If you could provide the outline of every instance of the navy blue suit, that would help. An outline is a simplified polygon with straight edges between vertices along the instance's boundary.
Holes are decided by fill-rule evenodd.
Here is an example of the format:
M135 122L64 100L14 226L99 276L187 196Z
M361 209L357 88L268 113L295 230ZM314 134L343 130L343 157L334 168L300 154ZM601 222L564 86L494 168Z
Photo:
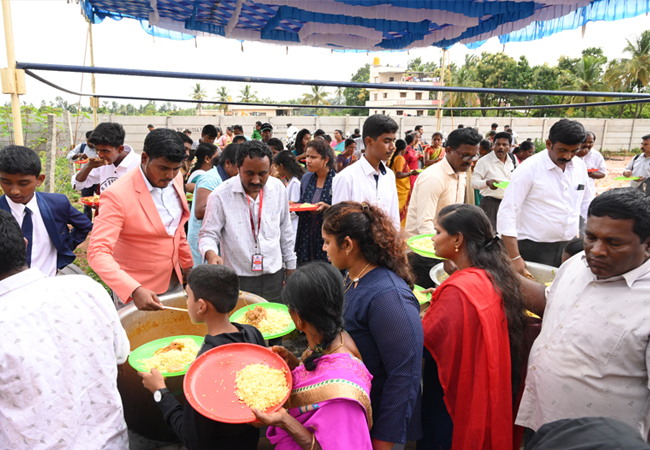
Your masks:
M62 194L35 192L37 203L48 234L57 252L57 268L60 269L72 263L75 259L74 249L85 240L92 227L92 222L82 213L73 207L66 196ZM0 209L12 213L5 195L0 197ZM72 225L72 230L69 229L68 224Z

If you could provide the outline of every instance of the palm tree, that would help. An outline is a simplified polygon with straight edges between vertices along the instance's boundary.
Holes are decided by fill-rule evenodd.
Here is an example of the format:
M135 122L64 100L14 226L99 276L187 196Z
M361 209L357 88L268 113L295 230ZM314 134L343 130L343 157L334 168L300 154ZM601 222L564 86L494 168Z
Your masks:
M205 90L201 87L200 83L196 83L191 93L190 98L198 102L199 102L206 99L207 98L207 94ZM197 110L199 116L202 108L202 103L197 103Z
M479 106L480 102L476 94L469 92L465 92L461 93L443 93L443 104L447 106L452 106L456 107L463 106ZM452 86L471 87L475 88L482 86L480 82L476 81L474 71L470 69L465 65L452 74Z
M222 86L216 91L216 95L215 99L222 102L228 102L230 94L228 89L224 86ZM228 105L226 104L220 104L219 106L219 110L221 110L225 112L228 111Z
M330 105L330 102L326 101L326 97L330 94L319 86L312 86L311 90L311 94L307 93L302 94L303 98L300 104L307 105L319 105L321 104L326 105Z
M342 103L342 99L344 96L344 92L345 88L341 87L337 87L334 91L334 96L336 100L336 104L339 105L343 104Z
M240 92L240 101L244 103L248 103L258 101L257 94L257 92L252 92L251 89L252 89L250 85L245 85L243 89Z
M638 92L644 92L650 84L650 30L646 30L640 35L635 37L634 42L626 38L627 44L623 51L630 54L632 58L622 58L611 61L605 74L605 79L615 91L623 91L632 89ZM637 103L636 106L635 119L639 114L641 105Z
M609 91L609 87L602 79L603 65L605 61L604 58L593 56L583 56L576 64L573 71L567 70L563 70L559 80L559 90L578 91ZM600 101L600 97L574 96L568 99L568 103L583 103ZM587 118L587 107L584 107L584 117Z

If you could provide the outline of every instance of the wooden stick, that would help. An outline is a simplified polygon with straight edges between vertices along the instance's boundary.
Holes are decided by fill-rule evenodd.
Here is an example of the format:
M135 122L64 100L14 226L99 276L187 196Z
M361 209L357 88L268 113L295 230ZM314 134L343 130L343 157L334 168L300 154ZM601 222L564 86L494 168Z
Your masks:
M174 307L164 306L164 309L167 310L171 310L184 312L188 312L188 310L186 309L178 308Z

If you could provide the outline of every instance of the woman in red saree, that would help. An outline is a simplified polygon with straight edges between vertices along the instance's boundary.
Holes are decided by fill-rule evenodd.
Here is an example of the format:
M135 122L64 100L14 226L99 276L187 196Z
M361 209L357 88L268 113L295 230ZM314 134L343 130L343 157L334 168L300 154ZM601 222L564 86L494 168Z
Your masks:
M410 170L417 170L419 167L419 154L414 148L416 141L414 134L407 134L405 139L407 146L403 156ZM411 189L412 189L417 179L417 175L411 175L410 178Z
M339 271L330 264L315 262L298 268L287 281L283 296L297 329L306 333L309 345L300 361L284 347L274 346L272 350L283 357L292 370L293 385L290 397L280 411L269 415L253 409L258 420L269 427L266 435L277 450L292 450L311 449L336 450L340 449L373 450L369 430L372 426L372 414L370 395L372 375L368 372L350 335L342 330L345 299L342 276Z
M455 204L443 208L438 215L434 242L436 254L455 263L459 269L434 291L430 306L423 319L425 354L423 408L423 428L426 434L418 448L430 449L479 450L513 450L513 392L517 391L521 376L526 319L517 276L511 267L507 254L495 234L485 213L475 205Z

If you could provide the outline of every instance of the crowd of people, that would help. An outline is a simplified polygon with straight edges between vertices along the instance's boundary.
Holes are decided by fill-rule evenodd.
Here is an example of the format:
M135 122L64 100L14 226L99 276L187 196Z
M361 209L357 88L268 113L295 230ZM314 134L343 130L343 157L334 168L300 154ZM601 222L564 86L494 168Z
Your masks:
M427 143L422 125L398 139L399 125L386 115L373 115L349 137L337 129L332 139L323 130L293 129L286 143L274 137L271 124L258 122L249 139L238 124L225 131L207 124L195 142L187 132L151 127L140 156L125 142L125 129L118 123L100 123L67 158L86 161L71 179L73 188L87 194L100 193L99 210L77 211L64 195L37 192L44 179L38 155L30 148L12 145L0 150L0 329L0 448L125 449L130 444L117 385L117 365L125 362L130 346L116 312L132 302L138 310L163 311L159 295L186 285L189 319L208 326L201 352L234 341L266 346L256 327L228 322L241 290L287 305L297 329L306 335L308 347L300 359L275 339L267 344L292 368L293 392L285 407L272 414L254 410L257 422L277 449L403 449L408 441L418 441L418 449L519 449L523 439L529 449L551 448L557 432L586 444L602 435L579 435L584 426L608 426L607 438L644 447L650 433L648 359L650 332L650 199L642 188L650 178L650 135L642 137L642 153L633 159L623 175L636 177L631 186L596 194L595 180L606 176L606 163L594 146L596 137L577 121L562 119L551 127L543 150L494 124L486 135L463 125L445 135L437 130ZM260 432L253 424L224 424L200 415L190 404L180 405L157 370L141 374L144 387L152 392L166 423L188 449L257 449ZM88 263L110 290L110 294L88 276L69 275L74 251L89 236ZM408 251L407 238L432 234L436 259ZM555 267L556 277L549 287L532 280L526 264L533 262ZM432 296L429 308L422 312L413 290L416 284ZM429 272L440 263L450 276L436 288ZM312 211L290 212L291 203L312 203Z

